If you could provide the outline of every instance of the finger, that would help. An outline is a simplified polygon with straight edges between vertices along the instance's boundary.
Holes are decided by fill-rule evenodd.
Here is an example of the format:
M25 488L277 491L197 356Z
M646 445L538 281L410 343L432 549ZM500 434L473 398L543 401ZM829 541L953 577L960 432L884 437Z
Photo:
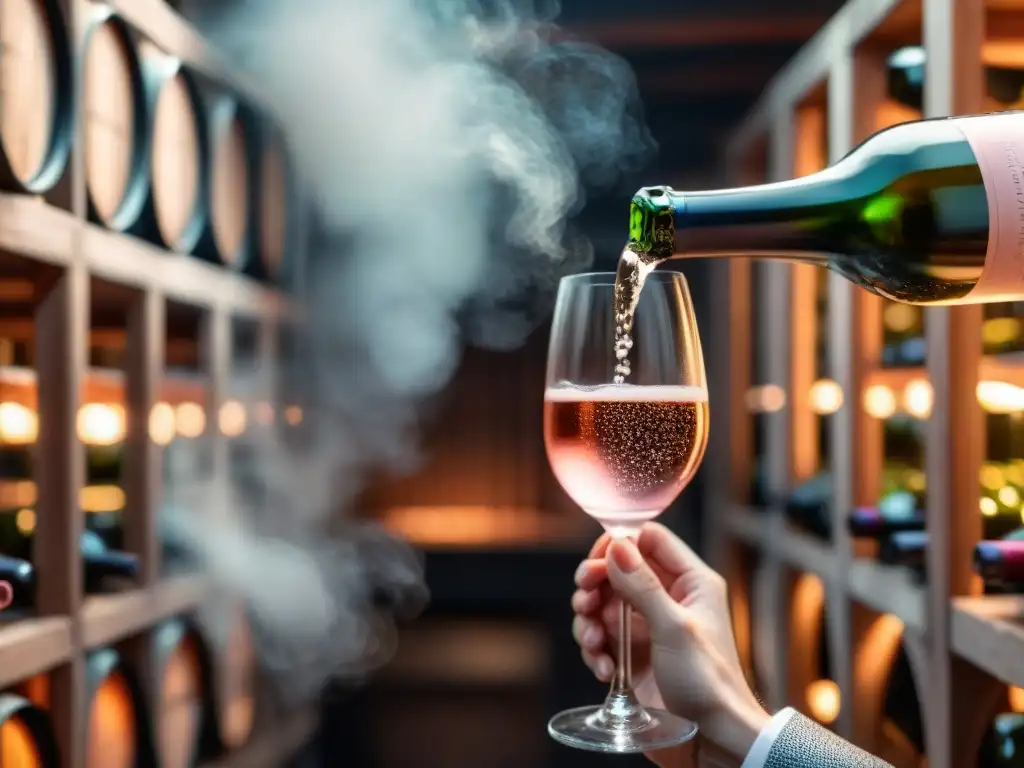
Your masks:
M596 622L581 616L575 616L573 623L573 636L577 643L583 650L587 650L594 653L601 651L604 645L606 637L603 628Z
M10 606L13 601L14 593L12 585L7 581L0 581L0 611Z
M618 641L620 634L620 627L619 620L621 608L621 600L616 599L604 604L601 613L600 622L612 641ZM646 621L637 611L631 611L631 639L635 642L649 642L650 633Z
M617 593L645 618L650 629L652 638L656 638L660 634L671 631L671 626L679 608L672 599L661 581L643 558L635 545L627 540L617 540L609 547L609 581Z
M577 569L575 576L575 582L578 588L589 590L594 589L607 579L607 565L606 561L603 557L599 559L588 559L581 562Z
M587 559L597 559L604 558L608 548L613 538L607 533L604 533L596 540L589 553Z
M602 594L597 590L577 590L573 595L571 599L571 606L575 614L587 615L595 613L600 610L602 603Z
M602 682L610 682L614 671L614 663L610 657L606 654L595 654L582 649L581 655L585 664L594 674L597 679Z
M656 523L648 523L642 529L637 541L637 548L644 558L651 561L673 577L677 577L684 573L707 567L703 560L682 540L663 525Z

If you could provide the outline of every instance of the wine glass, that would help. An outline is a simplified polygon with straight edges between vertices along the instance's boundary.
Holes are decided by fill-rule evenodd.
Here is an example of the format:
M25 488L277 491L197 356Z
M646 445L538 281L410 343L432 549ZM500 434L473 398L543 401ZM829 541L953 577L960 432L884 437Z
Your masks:
M587 273L561 279L550 338L544 408L545 445L553 472L568 495L614 537L635 537L643 523L658 516L691 480L703 457L708 437L709 408L702 352L687 281L679 271L655 271L648 276L640 295L628 340L617 339L613 307L615 274ZM644 708L633 692L631 677L630 607L623 602L616 672L604 704L567 710L554 716L547 727L553 739L570 746L599 752L636 753L670 747L690 740L697 734L697 724L662 710ZM627 370L624 383L615 383L617 375Z

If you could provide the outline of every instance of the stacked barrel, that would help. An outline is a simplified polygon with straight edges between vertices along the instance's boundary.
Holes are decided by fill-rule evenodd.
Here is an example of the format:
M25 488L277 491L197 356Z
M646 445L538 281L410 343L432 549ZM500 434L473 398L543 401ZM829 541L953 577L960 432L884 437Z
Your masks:
M106 5L89 5L83 36L74 46L58 0L11 0L0 5L0 41L5 51L0 72L5 101L0 120L0 189L49 196L66 180L75 136L76 110L79 110L88 216L97 225L138 237L177 256L197 258L277 284L287 275L286 253L289 237L289 166L283 136L269 117L234 89L198 71L158 47Z

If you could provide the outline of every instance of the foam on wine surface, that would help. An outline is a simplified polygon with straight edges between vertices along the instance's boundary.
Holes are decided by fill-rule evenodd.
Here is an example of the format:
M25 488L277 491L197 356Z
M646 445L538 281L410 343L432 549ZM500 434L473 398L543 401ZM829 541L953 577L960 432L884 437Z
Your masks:
M707 443L709 414L707 390L699 387L614 384L595 387L557 386L545 391L544 423L545 441L551 467L566 493L583 509L614 535L632 535L643 523L658 516L673 501L692 478L700 464Z

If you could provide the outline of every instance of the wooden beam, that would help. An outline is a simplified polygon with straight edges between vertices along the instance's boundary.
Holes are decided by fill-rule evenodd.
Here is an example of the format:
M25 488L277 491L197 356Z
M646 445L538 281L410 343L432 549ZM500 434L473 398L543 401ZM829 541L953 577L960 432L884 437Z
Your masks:
M850 48L857 45L877 28L900 7L904 0L853 0L844 6L827 22L786 66L776 74L755 107L732 136L728 146L729 156L741 156L751 144L763 137L776 110L799 103L807 93L826 78L837 57Z
M967 692L951 653L951 597L975 594L981 585L972 571L972 550L982 533L981 518L977 512L978 472L985 455L985 421L975 393L981 356L981 306L926 308L927 369L934 392L934 402L925 435L925 467L928 478L927 523L929 542L926 561L929 583L927 652L929 663L929 692L924 704L927 750L932 768L951 768L968 764L978 744L972 744L958 714L958 698ZM981 51L985 36L985 9L983 0L926 0L924 20L924 42L928 54L924 93L925 116L933 117L981 112L984 96Z
M780 18L774 15L734 17L662 19L642 19L567 26L565 31L572 35L591 40L605 47L614 49L706 47L723 45L791 42L800 43L810 38L824 23L827 17L821 13L795 18Z

